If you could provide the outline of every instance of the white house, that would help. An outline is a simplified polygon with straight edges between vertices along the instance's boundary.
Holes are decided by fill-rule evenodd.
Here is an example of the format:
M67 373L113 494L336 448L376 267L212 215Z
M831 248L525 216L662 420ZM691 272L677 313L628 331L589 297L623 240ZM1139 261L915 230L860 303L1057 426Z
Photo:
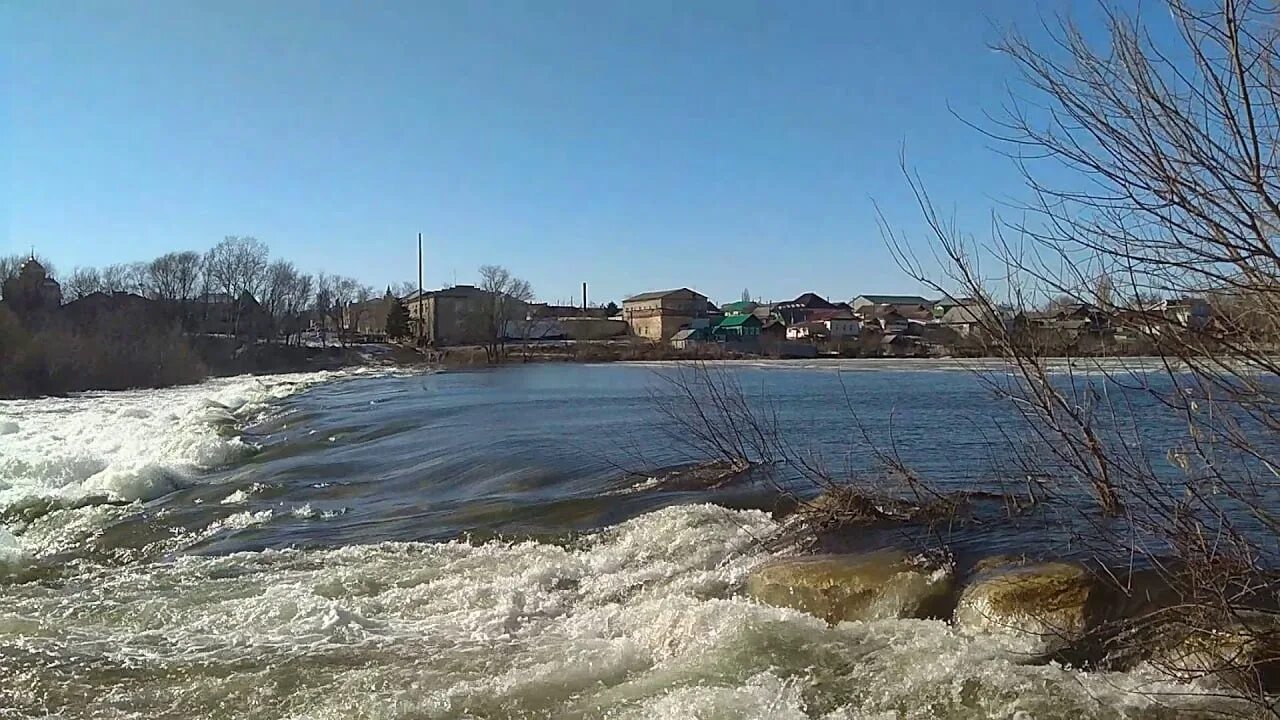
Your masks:
M809 321L786 326L786 338L789 340L815 340L830 337L830 331L825 321Z
M861 321L855 317L850 316L846 317L834 317L827 319L824 323L832 339L837 340L847 337L857 337L860 333L862 325Z

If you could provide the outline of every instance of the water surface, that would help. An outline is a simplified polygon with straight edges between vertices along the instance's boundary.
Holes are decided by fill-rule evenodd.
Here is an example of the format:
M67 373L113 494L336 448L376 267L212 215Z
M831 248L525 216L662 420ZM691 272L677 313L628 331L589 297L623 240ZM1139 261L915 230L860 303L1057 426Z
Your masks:
M1024 663L984 637L967 637L941 621L905 620L827 626L812 616L753 604L739 593L745 573L768 558L780 488L804 495L817 491L785 471L719 490L667 490L646 481L647 472L696 456L652 403L654 366L534 365L479 372L431 374L325 374L220 380L197 387L0 403L0 595L0 716L57 714L66 717L526 717L993 718L1174 717L1151 692L1177 690L1183 711L1214 702L1191 687L1167 683L1149 672L1103 673ZM944 488L993 488L1007 481L991 452L993 432L1013 419L974 375L947 364L739 365L731 370L745 392L768 402L789 442L810 449L841 472L875 473L865 440L888 446ZM1062 550L1045 528L1013 525L954 538L975 552Z

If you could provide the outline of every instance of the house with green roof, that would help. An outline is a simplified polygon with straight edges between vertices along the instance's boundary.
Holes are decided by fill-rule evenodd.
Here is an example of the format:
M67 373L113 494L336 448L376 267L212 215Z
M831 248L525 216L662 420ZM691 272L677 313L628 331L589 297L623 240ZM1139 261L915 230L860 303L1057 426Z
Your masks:
M753 314L739 314L731 315L727 314L714 329L714 333L718 336L726 337L754 337L759 335L763 323L760 318Z

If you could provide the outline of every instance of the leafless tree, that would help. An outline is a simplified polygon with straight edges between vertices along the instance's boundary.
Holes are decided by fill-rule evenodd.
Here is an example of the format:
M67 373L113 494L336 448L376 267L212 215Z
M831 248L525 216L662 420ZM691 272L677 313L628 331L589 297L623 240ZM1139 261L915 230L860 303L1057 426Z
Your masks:
M275 330L272 334L276 336L283 327L290 311L290 299L296 288L300 275L293 263L283 260L277 260L269 265L265 271L260 301L264 309L270 317Z
M256 298L261 289L268 263L269 251L266 245L256 238L245 236L228 236L206 253L204 261L206 270L215 290L235 299L246 292Z
M199 253L191 251L167 253L151 261L148 267L148 283L151 296L155 299L176 302L182 302L194 299L199 291L202 269L202 258Z
M65 301L73 301L84 297L95 292L101 291L103 285L100 273L96 268L88 267L76 267L72 272L62 283L63 296Z
M524 317L528 305L534 297L531 285L526 281L513 276L506 268L494 265L483 265L479 270L481 279L479 289L485 292L486 354L490 362L501 362L505 354L505 340L508 333L508 324Z
M322 344L327 342L328 323L334 303L335 277L322 272L315 277L312 311L319 328Z
M107 293L130 292L129 266L125 264L112 264L103 267L100 274L101 280L101 290Z
M1158 44L1138 17L1107 9L1108 45L1100 48L1069 20L1061 23L1044 49L1013 33L997 47L1019 68L1031 96L1015 98L1007 113L981 128L1014 159L1032 199L993 223L990 242L978 242L938 212L918 176L906 171L943 272L932 272L881 215L882 229L906 271L935 288L968 295L992 309L1002 302L1026 309L1044 298L1062 295L1076 302L1104 302L1124 332L1144 339L1161 353L1154 368L1098 364L1092 378L1062 372L1043 344L1022 329L993 323L985 331L1015 371L1012 381L991 383L1017 407L1028 433L1024 463L1053 478L1040 491L1070 504L1069 486L1081 481L1109 522L1081 509L1086 524L1078 539L1102 554L1122 552L1159 570L1181 600L1173 612L1192 636L1231 633L1249 657L1235 658L1236 693L1253 702L1248 715L1280 716L1263 674L1280 659L1275 641L1280 625L1274 616L1255 622L1280 604L1280 508L1276 505L1280 403L1276 382L1280 367L1280 254L1276 245L1280 216L1280 61L1280 28L1273 5L1249 0L1224 0L1216 5L1169 0L1169 10L1179 32L1177 43ZM1110 396L1109 387L1145 396L1186 434L1156 452L1141 433L1153 414ZM1173 315L1150 300L1206 299L1217 311L1207 320ZM1096 280L1107 277L1105 297Z
M300 342L302 332L306 329L305 316L312 298L314 279L312 275L299 273L293 277L283 297L284 315L282 328L285 334L286 341L291 334Z
M154 295L151 280L152 282L150 263L141 261L137 261L126 264L124 276L127 291L140 296L149 297Z
M266 245L256 238L245 236L228 236L205 253L203 265L206 277L212 291L225 294L230 302L235 303L235 315L233 319L233 332L239 332L240 313L243 308L242 297L246 294L256 300L260 295L268 263L269 251Z

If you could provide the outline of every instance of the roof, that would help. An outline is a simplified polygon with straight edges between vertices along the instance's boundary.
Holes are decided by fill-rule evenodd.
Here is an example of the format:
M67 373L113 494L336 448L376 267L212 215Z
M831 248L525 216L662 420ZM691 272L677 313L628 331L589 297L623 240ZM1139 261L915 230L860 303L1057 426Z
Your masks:
M42 275L46 274L46 270L42 264L32 255L19 266L19 273L24 274L31 272L38 273Z
M623 303L631 302L635 302L658 299L678 293L687 293L695 295L700 295L689 288L679 288L675 289L643 293L624 299Z
M943 323L978 323L992 318L986 307L975 301L970 301L965 303L950 305L940 318Z
M833 308L831 309L825 309L815 310L809 313L809 319L818 321L839 320L854 320L856 319L851 312L845 309Z
M701 337L702 333L699 329L686 329L676 332L671 339L675 341L694 339Z
M725 304L721 306L721 310L727 314L734 313L751 313L758 307L757 303L750 301L738 301Z
M790 308L799 307L811 309L831 309L835 307L825 299L812 292L808 292L801 295L789 302L779 304L778 308Z
M792 327L809 329L811 331L827 331L828 329L824 322L820 321L810 321L796 324Z
M920 296L904 295L860 295L854 298L855 301L860 298L877 305L901 305L910 304L931 305L930 301Z
M738 315L727 315L721 320L717 327L723 328L734 327L739 327L753 323L760 324L761 322L759 318L752 314L742 314Z
M422 291L421 296L425 298L438 297L463 297L478 294L487 294L488 291L469 285L464 284L437 290L428 290ZM400 299L404 302L415 300L419 297L419 290L414 290Z

